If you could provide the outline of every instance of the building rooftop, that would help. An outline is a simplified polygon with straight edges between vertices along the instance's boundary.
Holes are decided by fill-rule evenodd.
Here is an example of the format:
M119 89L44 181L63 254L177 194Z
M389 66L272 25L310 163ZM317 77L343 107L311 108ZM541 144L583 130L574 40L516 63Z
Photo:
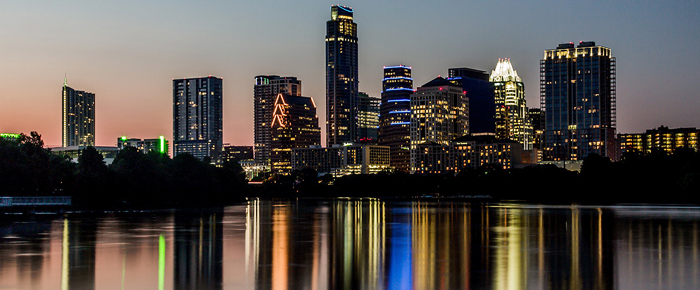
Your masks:
M442 76L438 76L438 77L430 81L422 86L423 87L430 87L449 86L457 86L446 79L441 77Z

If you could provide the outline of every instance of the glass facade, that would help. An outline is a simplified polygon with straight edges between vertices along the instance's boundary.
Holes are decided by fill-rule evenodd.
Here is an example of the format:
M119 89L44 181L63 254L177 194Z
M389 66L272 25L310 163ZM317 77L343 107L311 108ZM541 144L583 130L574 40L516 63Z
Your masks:
M358 141L368 143L376 143L378 139L379 117L381 100L382 99L370 96L366 93L360 92L358 96L358 117L359 139Z
M320 145L321 136L315 104L310 97L294 96L280 93L275 100L271 128L271 172L286 175L291 173L292 169L291 158L291 150L295 148L304 148L315 145Z
M300 80L295 77L282 77L275 75L260 75L255 77L254 94L254 156L256 164L265 168L269 169L270 163L271 137L271 126L275 100L278 94L281 93L297 96L301 96L302 89Z
M388 146L391 153L391 165L396 170L408 172L410 165L410 126L411 112L410 97L413 92L413 80L411 76L412 67L401 65L394 66L384 67L384 77L382 81L383 88L382 92L379 121L379 145Z
M223 79L210 76L198 78L178 79L173 79L173 130L174 156L183 153L189 153L201 160L208 156L214 162L220 161L223 139L222 97L223 93Z
M331 20L327 21L325 42L326 48L326 137L326 145L358 141L359 133L357 116L358 112L358 49L357 26L353 21L353 11L350 7L335 5L331 7Z
M543 160L548 161L583 160L588 154L595 153L616 160L617 152L615 137L616 125L616 62L609 48L597 45L593 42L582 42L575 48L573 43L560 44L557 49L546 50L540 64L540 95L541 109L545 116L545 125L543 145Z
M524 85L521 79L513 68L509 59L499 59L496 69L492 71L489 80L494 85L495 105L495 111L496 137L500 139L510 139L522 144L525 150L532 150L532 128L529 122L528 111L524 94Z

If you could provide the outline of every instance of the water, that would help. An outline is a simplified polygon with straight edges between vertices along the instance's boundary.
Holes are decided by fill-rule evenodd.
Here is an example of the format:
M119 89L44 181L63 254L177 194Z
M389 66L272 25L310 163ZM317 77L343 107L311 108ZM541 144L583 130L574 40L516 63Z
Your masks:
M63 216L2 216L0 222L0 289L700 289L700 246L699 235L700 207L552 207L531 205L473 204L458 202L394 202L338 199L322 201L276 201L256 200L218 210L196 211L168 211L133 213L71 214Z

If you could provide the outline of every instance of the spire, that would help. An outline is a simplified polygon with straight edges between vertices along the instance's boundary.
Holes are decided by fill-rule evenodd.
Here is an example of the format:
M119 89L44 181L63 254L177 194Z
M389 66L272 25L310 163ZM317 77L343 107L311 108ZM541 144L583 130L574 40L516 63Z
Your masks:
M496 81L509 81L522 82L521 78L520 78L517 73L513 68L510 59L504 58L506 59L499 59L496 68L492 72L490 76L489 81L493 82Z
M67 86L67 74L65 74L64 77L64 86Z

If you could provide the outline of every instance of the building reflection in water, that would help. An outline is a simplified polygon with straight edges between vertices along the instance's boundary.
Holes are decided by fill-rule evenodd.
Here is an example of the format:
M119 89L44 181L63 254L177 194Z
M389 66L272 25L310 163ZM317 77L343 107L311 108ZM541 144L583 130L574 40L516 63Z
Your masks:
M95 222L91 220L78 220L72 221L68 218L64 218L63 223L62 246L61 279L61 290L74 289L95 289L96 260L96 236L97 226Z
M175 226L174 235L174 272L174 289L222 289L223 257L223 241L222 222L223 210L201 212L183 211L175 211L174 222ZM159 245L163 245L162 239Z

